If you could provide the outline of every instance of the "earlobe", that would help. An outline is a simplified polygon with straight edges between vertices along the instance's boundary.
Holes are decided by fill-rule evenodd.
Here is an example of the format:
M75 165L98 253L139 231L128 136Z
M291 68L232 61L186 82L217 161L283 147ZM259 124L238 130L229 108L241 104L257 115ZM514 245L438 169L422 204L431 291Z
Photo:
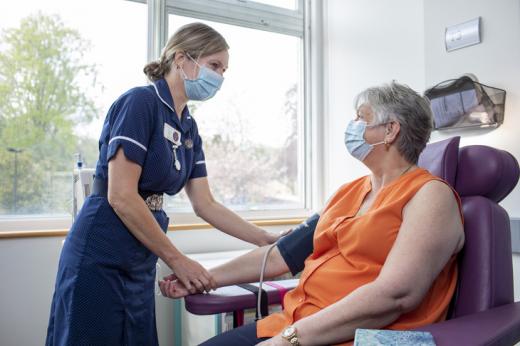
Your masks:
M387 128L387 134L391 139L392 143L398 137L400 130L400 124L397 122L395 122L395 126L393 122L390 129Z
M182 53L178 52L177 54L176 52L174 59L174 63L177 68L178 69L182 68L181 64L182 65L184 61L184 55Z

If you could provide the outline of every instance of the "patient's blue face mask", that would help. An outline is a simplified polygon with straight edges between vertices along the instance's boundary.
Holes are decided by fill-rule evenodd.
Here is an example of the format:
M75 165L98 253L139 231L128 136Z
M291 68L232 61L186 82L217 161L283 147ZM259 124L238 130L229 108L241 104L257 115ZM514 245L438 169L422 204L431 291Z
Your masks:
M385 124L369 125L363 121L355 120L351 120L346 128L344 141L348 151L354 157L362 161L363 161L373 149L373 147L377 145L384 144L385 141L378 142L373 144L370 144L365 141L364 136L366 128L384 125Z
M199 65L191 56L187 55L187 57L193 61L199 68L198 78L192 80L188 78L182 67L181 70L184 76L184 84L186 95L190 100L198 100L200 101L207 100L213 97L220 88L223 82L224 78L218 73L205 66Z

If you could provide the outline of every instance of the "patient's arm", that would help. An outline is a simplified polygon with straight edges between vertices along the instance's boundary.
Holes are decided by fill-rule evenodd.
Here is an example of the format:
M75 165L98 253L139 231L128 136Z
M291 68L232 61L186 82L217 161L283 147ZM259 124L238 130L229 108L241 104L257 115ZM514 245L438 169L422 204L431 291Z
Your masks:
M232 260L209 271L214 275L216 275L216 282L218 287L241 283L245 283L258 281L260 277L261 265L265 252L268 250L269 246L264 246ZM267 262L264 276L267 278L272 278L289 272L289 269L283 258L280 254L278 247L276 245L270 253Z
M265 277L270 278L286 273L290 271L295 274L303 269L305 259L313 252L313 237L315 229L319 219L319 214L314 214L303 223L294 228L289 234L278 240L276 247L270 252L266 266ZM218 287L235 284L242 283L254 282L259 280L262 260L269 246L265 246L254 250L227 263L210 270L216 281ZM164 278L159 284L163 295L172 298L178 298L189 294L188 292L180 282L176 281L176 277L173 274Z
M421 302L431 285L450 258L462 248L464 237L459 208L452 191L446 184L438 181L431 181L421 188L403 210L403 221L398 236L379 276L374 282L360 287L344 298L324 309L295 323L299 340L302 345L315 344L332 344L352 339L356 328L382 328L394 322L401 314L414 310ZM279 339L279 335L274 338Z
M236 258L209 271L212 275L216 282L218 287L242 283L254 282L259 280L262 261L265 253L270 246L263 246ZM271 278L289 272L289 269L276 245L269 255L266 265L265 278ZM163 295L172 298L179 298L188 295L189 293L173 274L158 283L160 287Z

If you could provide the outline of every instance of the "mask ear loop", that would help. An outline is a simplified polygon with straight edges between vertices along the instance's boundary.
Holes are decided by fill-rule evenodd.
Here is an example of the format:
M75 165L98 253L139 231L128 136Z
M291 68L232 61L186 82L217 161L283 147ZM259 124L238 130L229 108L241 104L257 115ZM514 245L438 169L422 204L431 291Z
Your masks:
M191 55L186 52L185 55L186 56L198 66L199 70L197 73L197 78L193 79L194 80L196 80L198 77L200 73L201 68L202 68L200 64L194 59L191 56ZM178 66L178 69L180 69L183 75L183 77L185 80L193 80L191 79L189 78L182 67Z
M197 72L197 77L200 73L200 69L201 71L202 67L190 54L186 53L186 56L193 62L194 62L199 69L198 74ZM200 58L200 53L199 56Z
M187 75L183 69L183 68L179 66L178 69L180 69L181 72L183 76L183 79L188 80L189 80L188 76Z

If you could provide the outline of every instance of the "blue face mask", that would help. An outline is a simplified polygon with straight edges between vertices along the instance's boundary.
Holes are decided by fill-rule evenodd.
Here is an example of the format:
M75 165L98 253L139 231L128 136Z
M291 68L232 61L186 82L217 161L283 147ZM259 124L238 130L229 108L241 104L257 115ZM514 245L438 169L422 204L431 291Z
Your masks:
M185 90L187 97L191 100L195 100L202 101L207 100L214 96L220 88L222 84L224 79L221 75L205 66L200 66L194 59L187 55L199 68L199 73L197 79L190 80L182 68L181 70L184 76L184 84Z
M365 159L372 150L374 146L386 143L385 141L377 142L379 143L370 144L365 141L364 136L366 128L375 126L384 125L382 124L368 126L366 122L360 121L351 120L348 125L345 132L345 139L344 139L347 149L352 156L362 161Z

